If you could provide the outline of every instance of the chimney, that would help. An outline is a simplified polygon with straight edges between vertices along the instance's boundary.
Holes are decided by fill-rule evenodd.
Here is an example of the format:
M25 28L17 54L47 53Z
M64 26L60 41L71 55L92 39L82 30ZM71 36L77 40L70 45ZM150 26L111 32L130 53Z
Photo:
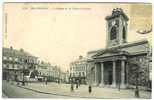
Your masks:
M11 46L10 45L10 49L13 50L13 47Z
M24 51L21 47L20 51L23 52Z
M79 58L80 59L82 59L84 57L80 55Z

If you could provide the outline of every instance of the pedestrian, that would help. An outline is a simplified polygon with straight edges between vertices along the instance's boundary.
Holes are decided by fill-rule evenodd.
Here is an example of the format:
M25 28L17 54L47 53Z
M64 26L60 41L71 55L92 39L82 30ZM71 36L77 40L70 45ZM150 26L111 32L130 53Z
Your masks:
M45 79L45 83L47 86L47 81L48 81L46 76Z
M76 83L76 89L78 89L78 83Z
M91 85L89 85L88 90L89 94L90 93L92 92L92 88Z
M17 76L16 72L14 76L15 82L17 82Z
M79 79L77 82L79 88L80 84Z
M74 86L72 82L71 87L71 92L75 91L74 90Z
M140 96L139 95L139 91L138 87L136 87L135 92L135 97L139 98Z
M17 74L15 78L17 85L19 85L19 80Z

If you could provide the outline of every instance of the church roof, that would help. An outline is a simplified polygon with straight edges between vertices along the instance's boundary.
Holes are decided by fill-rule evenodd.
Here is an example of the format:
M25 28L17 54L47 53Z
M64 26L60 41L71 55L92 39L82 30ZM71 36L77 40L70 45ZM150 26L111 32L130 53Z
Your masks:
M99 51L96 55L92 56L93 58L102 57L112 56L121 55L129 55L129 53L125 51L123 51L119 49L110 49L108 50L104 50L100 52Z
M145 44L149 43L148 42L147 40L139 40L141 41L136 41L128 43L123 43L125 44L115 46L109 47L105 49L101 49L93 51L89 51L88 54L96 53L93 55L98 55L103 52L111 51L112 49L112 51L120 49L123 49L126 48L124 49L129 48L133 48L131 49L127 49L126 52L131 53L133 52L134 53L140 52L141 54L141 51L146 51L144 50L148 47L143 48L141 47L145 47L141 45ZM139 46L140 44L140 47L137 46ZM141 49L138 49L139 48Z

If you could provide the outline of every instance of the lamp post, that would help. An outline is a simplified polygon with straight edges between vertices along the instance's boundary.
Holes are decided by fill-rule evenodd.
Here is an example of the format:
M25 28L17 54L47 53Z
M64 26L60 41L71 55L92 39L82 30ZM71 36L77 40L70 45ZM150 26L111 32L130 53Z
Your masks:
M24 74L25 67L23 64L22 74L23 72L22 76L23 78L22 82L22 85L25 86Z
M24 66L23 67L23 76L22 85L25 86L25 66L27 65L28 61L26 58L23 62Z
M23 76L22 85L25 86L25 66L27 65L28 61L26 58L24 61L23 59L23 70L22 68Z

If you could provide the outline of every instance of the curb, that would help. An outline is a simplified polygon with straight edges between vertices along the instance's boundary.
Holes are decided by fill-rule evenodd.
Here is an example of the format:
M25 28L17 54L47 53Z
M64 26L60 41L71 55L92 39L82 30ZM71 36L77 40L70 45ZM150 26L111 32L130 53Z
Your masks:
M21 86L17 86L21 88L22 88L33 91L39 93L48 94L60 96L64 96L77 98L81 98L94 99L113 99L111 98L103 98L99 97L101 98L93 97L85 97L77 96L73 95L75 96L71 95L59 94L57 93L45 92L40 91L29 88ZM118 99L117 97L116 99Z
M26 87L18 85L12 84L10 84L24 89L25 89L35 92L39 93L52 95L63 96L75 98L79 98L92 99L148 99L146 98L110 98L96 97L86 97L82 96L70 95L57 93L48 92L44 92L34 89L33 89Z

